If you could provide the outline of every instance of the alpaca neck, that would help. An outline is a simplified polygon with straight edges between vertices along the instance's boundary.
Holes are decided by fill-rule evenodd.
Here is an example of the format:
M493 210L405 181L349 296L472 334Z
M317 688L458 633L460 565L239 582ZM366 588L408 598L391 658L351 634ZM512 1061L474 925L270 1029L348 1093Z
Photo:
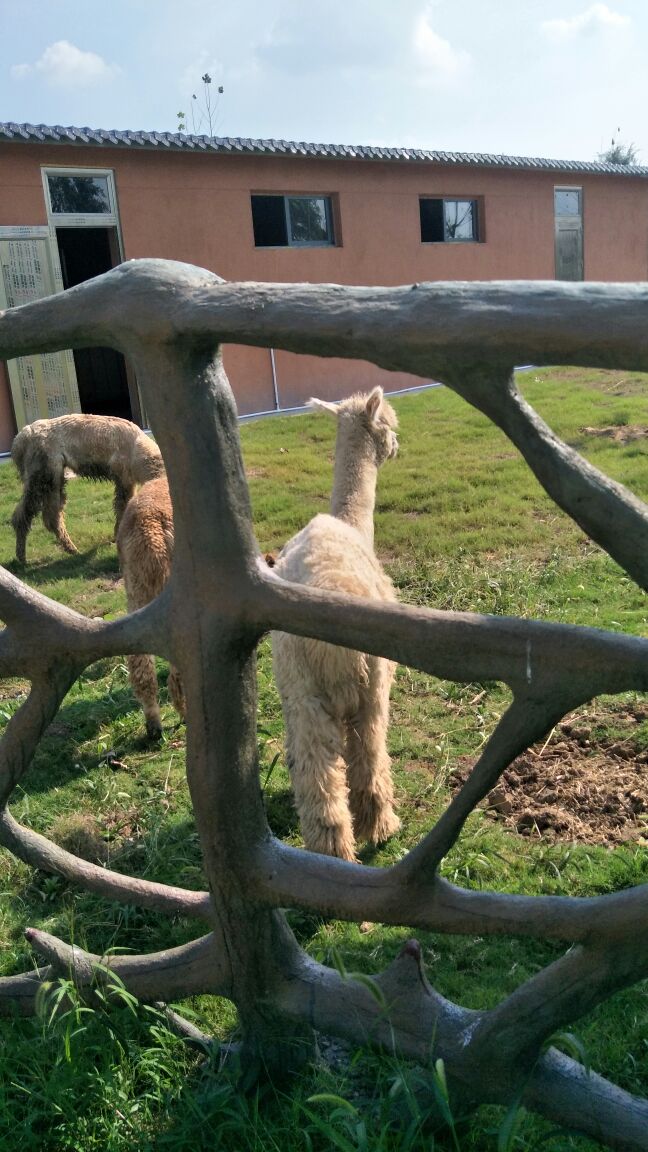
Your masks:
M336 451L333 491L331 501L331 511L333 515L354 527L373 548L374 530L374 514L377 473L378 469L374 461L356 457L352 461L342 452Z

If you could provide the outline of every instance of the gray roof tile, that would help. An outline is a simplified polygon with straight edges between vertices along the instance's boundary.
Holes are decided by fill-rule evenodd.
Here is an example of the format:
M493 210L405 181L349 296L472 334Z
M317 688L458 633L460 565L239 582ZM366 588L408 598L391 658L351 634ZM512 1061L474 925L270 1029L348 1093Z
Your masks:
M152 131L124 131L0 122L0 142L41 142L96 147L119 147L182 151L198 150L220 154L236 152L257 155L301 155L343 159L376 160L406 163L431 163L441 165L461 165L473 167L533 169L560 172L573 172L648 177L648 167L637 165L617 165L593 161L573 161L496 154L464 153L389 147L323 144L282 140L221 137Z

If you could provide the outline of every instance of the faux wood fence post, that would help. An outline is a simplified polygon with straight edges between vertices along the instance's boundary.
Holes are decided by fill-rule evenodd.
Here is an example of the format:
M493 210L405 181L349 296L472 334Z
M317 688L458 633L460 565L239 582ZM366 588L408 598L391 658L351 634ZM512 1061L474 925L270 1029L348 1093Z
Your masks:
M228 284L206 271L168 261L134 261L60 295L0 314L1 357L105 344L131 356L168 472L176 530L172 576L163 594L144 610L108 624L87 619L46 599L0 568L0 675L26 677L32 691L8 724L0 749L0 842L23 860L110 898L201 920L207 934L182 947L144 956L111 956L106 962L139 998L157 1002L206 991L233 999L243 1030L242 1058L247 1081L296 1069L312 1056L316 1029L399 1051L409 1058L443 1058L454 1107L520 1099L527 1107L616 1149L648 1151L648 1105L549 1047L548 1038L621 988L648 977L648 885L597 898L527 897L457 888L438 876L439 862L460 836L465 820L513 759L573 709L597 694L648 689L648 640L593 629L365 602L282 582L261 561L253 533L233 400L218 351L224 341L328 356L345 356L443 381L492 419L512 440L554 500L644 588L648 588L648 508L561 443L518 394L511 370L519 362L578 364L648 372L648 286L526 283L436 284L390 289L303 285ZM306 853L275 840L264 817L257 764L255 651L259 638L273 628L360 648L457 682L496 678L509 685L514 697L463 786L419 844L398 864L381 870ZM31 763L37 744L81 669L102 656L153 651L174 661L183 676L187 702L187 774L210 892L196 892L121 875L79 859L13 819L6 804ZM298 945L280 909L288 905L356 921L368 919L440 932L522 935L565 942L568 951L491 1010L470 1011L447 1001L427 982L416 940L375 980L382 996L312 960ZM42 981L70 970L81 988L95 978L98 958L31 928L27 935L47 967L0 980L0 1009L32 1013Z

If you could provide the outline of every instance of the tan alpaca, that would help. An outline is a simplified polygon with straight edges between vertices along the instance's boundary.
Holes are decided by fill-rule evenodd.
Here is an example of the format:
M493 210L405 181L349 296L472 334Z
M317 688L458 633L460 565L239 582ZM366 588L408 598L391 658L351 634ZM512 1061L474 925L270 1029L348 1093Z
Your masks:
M128 503L117 534L117 548L126 591L128 610L132 612L146 605L161 592L170 574L174 541L173 512L167 480L163 477L145 484ZM155 659L149 655L132 655L128 657L129 674L134 693L144 712L148 739L159 739L162 733ZM181 679L176 668L171 665L168 682L169 693L175 708L184 719L185 701ZM270 567L274 566L275 556L269 552L265 558Z
M66 468L83 477L110 480L115 485L114 506L117 530L125 507L137 486L164 473L164 467L159 449L145 433L130 421L114 417L83 414L72 414L50 419L40 419L23 428L13 440L12 456L23 484L23 494L10 519L16 535L16 558L21 563L25 562L27 536L34 518L41 511L45 527L54 534L65 552L74 554L78 551L67 531L64 519Z
M272 636L274 672L282 701L286 732L286 753L305 845L313 851L354 860L356 839L379 843L397 831L400 823L393 809L393 788L386 739L389 715L389 693L395 665L384 659L277 631ZM396 594L373 551L375 493L378 468L397 453L397 417L379 387L369 394L354 396L336 405L311 399L310 403L336 416L337 434L331 515L318 515L284 546L274 566L275 574L292 582L373 599L393 601Z
M128 610L132 612L146 605L161 592L170 574L174 540L173 514L167 479L163 477L144 485L128 504L117 534L117 548L126 591ZM128 659L130 678L134 693L144 711L147 735L151 739L159 739L162 732L155 661L151 655L130 655ZM184 695L180 678L176 669L172 665L169 675L168 686L173 703L183 718L185 710Z

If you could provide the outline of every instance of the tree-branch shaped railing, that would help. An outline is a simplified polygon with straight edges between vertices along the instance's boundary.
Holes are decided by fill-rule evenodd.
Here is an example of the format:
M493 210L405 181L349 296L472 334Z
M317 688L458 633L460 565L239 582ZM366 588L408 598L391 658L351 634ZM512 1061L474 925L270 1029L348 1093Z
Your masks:
M0 843L33 866L60 874L110 899L201 919L210 933L184 946L148 956L112 956L106 962L140 999L163 1001L201 992L230 997L239 1011L244 1079L297 1069L312 1056L317 1029L397 1051L415 1059L443 1058L453 1107L515 1101L617 1149L648 1150L648 1101L630 1095L549 1046L549 1038L615 992L648 976L648 885L594 898L530 897L460 889L438 876L439 863L461 834L466 818L514 758L573 709L598 694L648 689L648 640L599 630L361 601L283 582L259 559L239 446L236 410L218 351L222 342L270 346L309 354L363 358L384 367L442 380L504 429L554 500L644 588L648 588L648 508L558 440L520 396L513 379L513 364L528 361L648 370L648 285L564 285L535 283L431 284L396 289L301 285L227 284L210 272L179 264L148 260L128 263L78 288L0 315L0 357L109 344L132 358L168 474L176 521L173 573L162 595L145 609L109 624L87 619L46 599L0 568L0 675L21 675L32 683L28 699L10 721L0 748ZM464 784L433 828L405 858L388 869L367 867L300 851L273 838L264 815L257 763L255 649L270 628L363 649L454 681L499 680L509 685L514 697ZM128 877L81 860L15 821L5 804L28 768L39 740L80 670L102 656L152 651L173 661L183 676L187 706L187 774L210 892L196 892ZM464 934L515 934L565 942L568 951L491 1010L471 1011L447 1001L428 984L415 940L374 981L381 994L312 960L298 945L280 909L287 905L329 915ZM32 1013L43 980L70 972L81 989L96 978L98 958L31 928L27 936L48 967L0 980L0 1009Z

